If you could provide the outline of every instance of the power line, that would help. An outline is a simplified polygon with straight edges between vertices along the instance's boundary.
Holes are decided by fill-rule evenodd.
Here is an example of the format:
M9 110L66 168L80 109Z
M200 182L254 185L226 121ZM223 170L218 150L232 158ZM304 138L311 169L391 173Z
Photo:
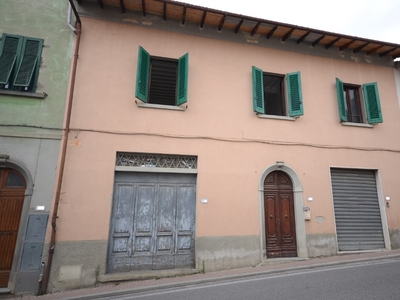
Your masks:
M298 142L292 142L268 140L259 139L239 138L214 137L210 136L198 136L180 135L156 133L134 132L93 129L77 128L70 128L70 131L83 132L89 132L115 135L136 136L153 136L169 138L184 139L190 140L191 139L198 139L218 141L222 142L245 143L255 143L272 145L283 146L294 146L318 148L322 149L345 150L352 150L372 152L383 152L400 153L400 150L396 149L385 148L363 147L336 145L329 145ZM63 128L50 127L21 124L15 125L9 124L0 124L0 126L9 127L25 127L58 131L66 129Z

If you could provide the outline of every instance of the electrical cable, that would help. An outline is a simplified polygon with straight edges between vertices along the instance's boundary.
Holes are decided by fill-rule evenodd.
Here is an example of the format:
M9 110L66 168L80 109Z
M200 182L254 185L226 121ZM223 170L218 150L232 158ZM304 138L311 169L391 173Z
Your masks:
M255 143L272 145L283 146L296 146L318 148L323 149L346 150L353 150L373 152L383 152L400 153L400 150L396 149L385 148L363 147L350 146L336 145L329 145L309 143L299 142L295 142L279 141L258 139L244 138L227 138L223 137L201 136L178 135L157 133L135 132L118 131L108 130L95 129L73 128L71 126L70 131L83 132L90 132L108 134L118 135L139 136L155 136L168 138L187 139L200 139L218 141L224 142L247 143ZM4 124L0 124L0 126L19 127L25 127L42 129L51 130L65 130L64 128L60 128L28 125L24 124L20 125Z

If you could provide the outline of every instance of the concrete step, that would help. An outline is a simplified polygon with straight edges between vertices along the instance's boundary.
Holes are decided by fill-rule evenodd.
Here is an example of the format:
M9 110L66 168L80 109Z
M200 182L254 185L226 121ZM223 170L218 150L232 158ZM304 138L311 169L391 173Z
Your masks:
M101 275L98 276L98 283L116 282L123 281L138 280L155 279L161 278L174 277L188 275L197 274L199 270L193 269L172 269L168 270L163 270L141 271L129 272L117 273L113 273Z

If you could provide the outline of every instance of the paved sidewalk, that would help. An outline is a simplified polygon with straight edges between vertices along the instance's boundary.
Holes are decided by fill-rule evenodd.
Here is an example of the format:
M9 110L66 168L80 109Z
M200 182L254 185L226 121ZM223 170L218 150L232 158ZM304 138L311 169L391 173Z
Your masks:
M142 292L152 290L157 290L167 288L211 282L255 276L265 274L270 274L288 271L315 268L336 265L387 259L392 258L400 258L400 249L397 250L359 253L355 254L348 254L303 260L295 259L274 259L255 267L251 267L221 271L211 272L168 278L114 283L100 284L96 287L73 290L38 296L22 296L23 300L42 300L65 299L73 300L78 299L96 299L102 296L121 295L134 292ZM21 296L13 296L11 294L9 298L1 298L4 299L21 298Z

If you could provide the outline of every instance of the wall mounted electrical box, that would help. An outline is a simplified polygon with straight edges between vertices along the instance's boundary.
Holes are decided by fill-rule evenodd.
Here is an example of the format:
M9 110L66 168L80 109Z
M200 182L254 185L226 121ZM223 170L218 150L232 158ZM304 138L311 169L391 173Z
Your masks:
M304 217L305 220L311 220L311 215L310 208L308 207L303 207Z

